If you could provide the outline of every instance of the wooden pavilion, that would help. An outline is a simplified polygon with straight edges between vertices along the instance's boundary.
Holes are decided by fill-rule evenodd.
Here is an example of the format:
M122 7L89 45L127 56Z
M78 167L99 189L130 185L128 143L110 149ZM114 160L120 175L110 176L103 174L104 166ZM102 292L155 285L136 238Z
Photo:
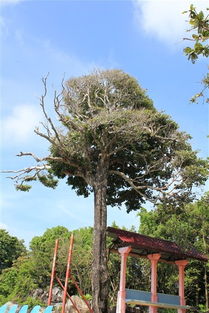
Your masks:
M126 304L149 306L149 313L157 313L158 308L167 308L176 309L180 313L185 313L190 307L186 305L184 293L184 271L189 259L193 259L206 262L208 261L208 257L200 253L194 249L187 251L183 250L180 246L173 242L161 239L154 238L136 233L110 227L108 227L107 230L109 236L113 237L113 247L112 251L121 254L120 288L119 288L116 313L125 313L126 308ZM151 266L151 291L149 292L130 289L126 289L126 270L127 258L129 255L135 257L147 258L150 262ZM157 266L158 262L162 262L172 264L178 267L179 273L179 296L159 293L157 291Z

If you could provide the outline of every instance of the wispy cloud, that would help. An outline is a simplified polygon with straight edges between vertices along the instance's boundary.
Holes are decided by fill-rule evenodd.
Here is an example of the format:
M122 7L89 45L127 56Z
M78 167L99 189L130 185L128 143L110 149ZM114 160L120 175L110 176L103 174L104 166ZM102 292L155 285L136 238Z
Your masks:
M24 1L26 0L0 0L0 5L7 5L16 4Z
M0 223L0 229L4 229L7 230L8 228L8 226L6 224L2 223Z
M12 110L10 114L3 118L2 125L2 135L3 141L12 143L23 143L30 139L31 136L35 127L40 119L40 112L35 106L23 104L21 105L16 105Z
M187 30L189 26L187 22L188 18L186 14L182 14L182 12L189 9L191 3L195 5L199 9L205 10L208 5L208 1L204 0L192 0L194 1L186 0L133 0L134 6L135 19L138 27L147 33L164 42L170 45L178 45L182 42Z

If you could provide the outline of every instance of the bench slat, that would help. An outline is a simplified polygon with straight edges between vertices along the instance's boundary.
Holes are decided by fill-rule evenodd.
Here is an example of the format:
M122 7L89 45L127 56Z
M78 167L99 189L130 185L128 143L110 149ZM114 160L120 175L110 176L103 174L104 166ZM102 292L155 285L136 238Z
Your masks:
M170 295L166 294L158 293L158 302L152 302L151 299L151 292L142 291L138 290L130 289L126 289L126 303L129 304L135 305L140 304L146 306L152 306L164 308L184 309L188 309L191 307L184 305L180 305L180 297L175 295Z
M11 308L10 308L8 313L15 313L18 307L18 305L14 304L16 305L11 306Z
M46 308L44 311L44 313L51 313L53 309L53 306L52 305L47 307Z
M28 305L23 305L20 310L19 313L27 313L28 307Z

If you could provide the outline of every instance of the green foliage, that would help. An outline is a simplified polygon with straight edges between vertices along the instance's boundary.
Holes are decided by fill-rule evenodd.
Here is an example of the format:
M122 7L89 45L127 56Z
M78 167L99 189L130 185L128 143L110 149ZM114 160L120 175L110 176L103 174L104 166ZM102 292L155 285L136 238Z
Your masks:
M32 295L35 289L40 288L48 288L50 280L52 260L53 258L53 252L56 239L60 239L60 252L58 258L57 270L59 275L61 271L60 279L64 279L66 267L67 249L64 251L65 254L62 260L63 245L69 243L70 232L64 227L59 226L46 230L42 237L41 235L33 238L30 244L31 251L27 255L19 257L13 264L13 266L4 270L0 276L0 303L2 304L8 301L15 301L20 304L28 303L31 306L38 304L42 304L39 299L33 299ZM6 254L6 246L4 246L2 251Z
M189 10L182 13L190 14L189 15L189 19L190 17L189 24L191 25L191 29L188 31L192 32L192 37L188 40L190 40L195 44L191 47L187 46L189 47L184 48L184 52L188 58L193 64L197 61L200 56L206 57L206 59L209 55L209 16L208 14L203 12L204 11L197 11L194 5L191 5ZM196 102L199 98L199 97L203 97L205 92L209 87L209 74L208 72L204 78L203 78L202 82L204 87L203 88L200 92L193 96L191 100L192 102ZM206 101L209 102L209 98L206 98ZM206 10L209 10L209 8L206 8Z
M28 192L31 188L31 186L26 184L20 183L22 184L18 184L15 186L17 191L19 190L20 191L27 191Z
M38 177L39 181L46 187L52 188L55 189L58 183L58 180L54 179L53 175L50 173L47 175L40 175L39 173Z
M21 255L26 253L26 249L24 245L22 240L18 240L18 238L10 235L9 234L6 230L2 229L0 229L0 274L3 269L4 269L12 266L13 262Z
M23 257L19 257L17 261L15 262L11 268L3 270L2 274L0 276L0 293L3 297L1 300L1 304L11 300L12 301L16 301L21 304L25 301L25 300L38 286L35 281L36 280L35 273L35 267L33 261L27 256Z
M46 303L44 303L38 299L36 299L32 297L28 297L21 303L22 305L27 304L29 307L29 309L37 305L44 306L46 306Z
M58 260L57 270L59 274L62 278L65 272L65 268L67 255L66 249L65 252L65 261L60 263L60 258L62 259L63 246L65 246L69 243L70 233L68 229L62 226L58 226L50 229L47 229L43 235L34 237L30 243L31 254L34 264L35 270L34 274L36 274L36 282L40 288L44 288L49 285L51 272L51 266L52 262L55 243L55 239L59 239L60 243L60 247L59 251Z

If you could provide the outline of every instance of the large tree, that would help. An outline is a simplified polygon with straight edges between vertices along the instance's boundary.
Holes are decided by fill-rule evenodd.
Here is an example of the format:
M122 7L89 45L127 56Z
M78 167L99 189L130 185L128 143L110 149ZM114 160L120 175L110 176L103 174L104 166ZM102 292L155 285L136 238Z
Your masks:
M23 243L23 240L19 240L17 237L13 236L10 235L6 230L2 229L0 229L0 275L3 269L11 267L14 261L21 255L26 253L26 249Z
M60 123L59 127L48 115L46 106L47 88L46 79L43 79L45 90L40 102L46 122L42 130L36 128L35 133L50 142L50 154L44 158L40 158L30 152L21 152L19 156L31 156L38 163L34 166L17 171L13 177L19 190L29 190L28 181L38 180L48 187L56 187L57 181L55 177L61 179L66 178L68 183L78 194L87 197L92 191L94 195L94 218L92 284L93 306L95 313L107 311L108 280L106 246L107 205L120 206L124 203L128 211L138 209L147 200L155 202L159 200L163 201L169 198L175 201L188 201L191 197L192 186L204 183L208 174L207 162L198 158L188 142L189 136L178 130L178 125L166 115L157 111L154 107L152 102L134 78L119 70L109 70L105 71L97 71L91 75L70 79L63 86L62 93L54 95L54 108Z

